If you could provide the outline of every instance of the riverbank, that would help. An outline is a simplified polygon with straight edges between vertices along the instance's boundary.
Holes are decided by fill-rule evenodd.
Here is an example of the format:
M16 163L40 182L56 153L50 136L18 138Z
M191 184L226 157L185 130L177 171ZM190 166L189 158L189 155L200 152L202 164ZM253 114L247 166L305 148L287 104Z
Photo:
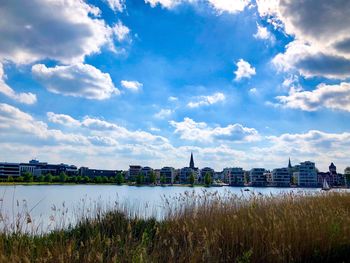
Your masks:
M176 206L169 205L165 220L129 218L121 211L98 212L94 219L82 219L76 227L37 236L9 233L0 235L0 262L204 262L344 262L348 262L350 247L350 193L329 193L318 195L307 195L299 196L288 194L279 197L253 196L247 201L239 198L235 195L219 196L214 193L206 193L201 195L186 194L172 200L169 204L177 202Z

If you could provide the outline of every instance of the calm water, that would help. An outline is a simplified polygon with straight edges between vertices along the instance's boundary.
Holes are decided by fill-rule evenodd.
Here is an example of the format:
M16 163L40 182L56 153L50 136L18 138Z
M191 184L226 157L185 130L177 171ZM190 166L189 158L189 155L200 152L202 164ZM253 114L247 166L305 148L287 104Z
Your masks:
M57 228L65 227L83 216L89 216L95 213L98 208L107 209L112 207L124 205L129 210L133 211L139 216L155 216L160 218L164 209L164 196L171 197L182 193L195 191L196 193L200 193L204 190L211 192L217 191L220 194L231 192L238 195L247 195L253 192L265 195L278 195L282 193L295 192L320 192L320 189L266 188L249 188L251 192L244 192L242 187L215 187L211 188L197 187L192 188L188 187L147 187L104 185L29 185L31 186L20 185L16 186L0 186L0 227L3 229L10 226L15 222L18 217L22 218L19 222L25 231L46 232L52 229ZM27 220L33 223L27 224Z

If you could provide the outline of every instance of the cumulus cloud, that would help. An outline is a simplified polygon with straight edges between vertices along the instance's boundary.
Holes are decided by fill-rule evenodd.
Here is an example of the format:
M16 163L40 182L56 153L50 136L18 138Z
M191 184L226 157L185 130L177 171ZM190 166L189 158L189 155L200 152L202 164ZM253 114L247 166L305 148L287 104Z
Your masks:
M275 37L269 32L267 28L262 26L257 23L257 31L253 36L257 39L268 40L273 43L274 41L275 43Z
M79 126L80 124L80 122L68 115L64 114L56 114L52 112L47 112L47 116L49 121L53 123L70 126Z
M191 4L206 3L219 13L227 12L228 13L235 13L243 11L251 2L250 0L237 0L233 1L229 0L207 0L203 1L199 0L145 0L145 3L149 3L152 7L159 5L165 8L170 9L174 8L180 4L185 4L183 3Z
M121 126L111 122L102 119L89 116L85 116L82 120L78 120L68 115L50 112L47 113L48 119L51 122L63 125L68 127L79 128L88 132L89 136L91 136L87 138L93 138L95 142L97 140L107 142L111 142L116 143L116 141L121 142L136 142L140 143L142 142L163 143L167 142L167 139L161 136L157 136L147 132L139 130L137 131L131 131Z
M40 140L49 142L54 141L57 143L66 143L83 144L87 144L88 142L86 138L78 134L66 134L59 130L53 129L49 129L46 123L35 119L29 114L24 112L17 108L5 103L0 103L0 129L2 138L7 138L6 141L10 141L10 139L17 135L16 142L27 139L28 141L29 137L31 141L35 141L35 139L40 139Z
M196 97L195 101L190 101L187 105L188 107L193 108L204 106L207 106L218 103L218 102L222 102L225 100L225 96L223 93L217 92L212 95L206 96L200 96Z
M335 54L331 54L328 52L321 52L316 49L312 46L308 44L305 44L300 41L295 40L287 45L285 53L280 53L274 57L273 62L277 69L281 71L287 72L295 70L299 71L300 74L307 78L318 76L322 76L331 79L345 79L349 77L350 67L350 60L342 56Z
M118 23L115 24L112 29L114 34L118 40L120 42L126 39L128 36L130 32L130 29L126 26L119 20Z
M182 122L170 121L170 125L174 127L175 129L174 133L180 134L180 138L187 140L205 142L212 142L216 140L223 140L235 142L250 141L254 141L259 139L260 137L257 131L253 128L249 128L245 127L240 124L231 124L225 127L212 127L208 126L205 122L196 122L190 118L186 117Z
M248 62L243 60L244 59L241 59L236 63L237 69L234 73L236 75L235 80L238 81L242 79L243 78L252 78L250 77L256 74L255 68L251 66Z
M23 0L6 0L1 2L0 17L0 24L5 26L0 26L0 60L10 60L16 63L29 63L48 58L67 64L84 61L85 56L100 52L100 48L104 45L112 45L112 29L106 24L104 20L99 18L100 10L96 7L88 4L84 1L80 0L53 1L33 0L29 1Z
M79 63L67 66L57 66L49 68L42 64L37 64L32 67L32 73L36 78L48 91L59 94L76 97L83 97L89 99L101 100L110 98L114 94L120 94L119 90L115 87L109 74L101 72L100 70L90 65Z
M105 0L111 9L115 12L122 12L124 10L125 6L125 0Z
M338 85L330 85L322 84L318 85L316 89L312 91L308 91L291 89L291 90L288 96L278 96L277 99L282 106L289 108L300 109L306 111L313 111L317 110L321 108L325 108L337 110L350 111L350 83L343 82Z
M137 81L133 81L123 80L121 82L121 86L132 91L138 92L136 91L138 91L142 88L143 84Z
M162 119L169 117L173 112L173 110L169 109L162 109L154 115L155 118Z
M350 2L346 0L335 1L321 0L311 0L307 1L299 0L276 0L272 1L262 0L257 0L257 4L260 15L265 18L274 25L279 25L286 33L295 37L295 40L288 45L285 52L278 55L275 60L278 66L282 65L285 70L295 70L307 77L319 76L328 78L343 79L350 77L349 69L350 65L349 41L350 37L350 18L345 10L350 10Z
M36 95L32 93L18 93L14 91L11 87L6 84L5 79L6 77L4 73L2 64L0 62L0 93L1 93L10 98L21 103L28 104L32 104L36 103L37 99Z

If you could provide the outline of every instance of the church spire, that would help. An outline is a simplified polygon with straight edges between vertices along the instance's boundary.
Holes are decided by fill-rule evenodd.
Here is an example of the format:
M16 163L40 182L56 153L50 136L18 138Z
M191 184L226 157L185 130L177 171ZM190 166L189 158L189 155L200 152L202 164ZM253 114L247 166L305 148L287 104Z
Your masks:
M288 168L292 168L291 161L289 157L289 159Z
M195 168L194 165L193 155L191 151L191 155L189 167L193 169Z

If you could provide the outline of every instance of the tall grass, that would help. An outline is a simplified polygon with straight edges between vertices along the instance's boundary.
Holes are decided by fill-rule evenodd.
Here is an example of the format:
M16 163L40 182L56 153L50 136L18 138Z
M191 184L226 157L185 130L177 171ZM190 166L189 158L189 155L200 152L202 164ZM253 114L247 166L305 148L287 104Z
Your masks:
M130 211L116 211L99 210L93 218L89 217L82 218L76 226L65 230L58 230L48 234L30 235L17 232L0 234L0 262L350 262L350 193L330 193L318 195L301 195L287 194L279 197L269 196L251 195L248 199L231 194L221 195L206 192L202 194L186 193L164 201L167 206L167 212L163 220L143 219L131 215Z

